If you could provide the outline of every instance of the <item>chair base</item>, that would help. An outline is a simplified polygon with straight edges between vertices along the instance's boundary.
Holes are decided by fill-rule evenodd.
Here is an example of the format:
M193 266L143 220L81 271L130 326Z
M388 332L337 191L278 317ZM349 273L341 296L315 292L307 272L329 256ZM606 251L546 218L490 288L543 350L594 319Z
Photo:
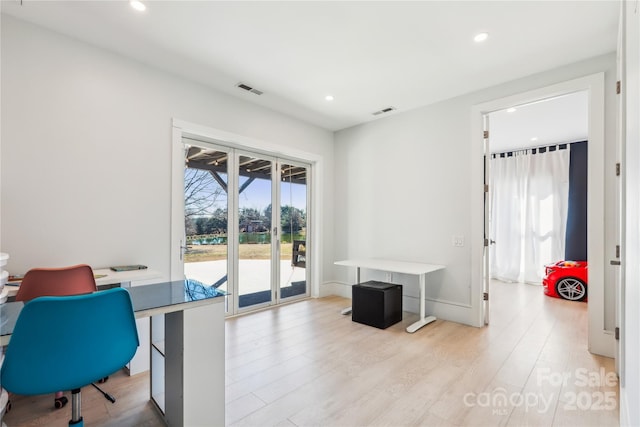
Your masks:
M72 417L68 424L71 426L79 427L83 427L84 425L83 419L81 413L81 390L80 388L72 390L71 402L72 404Z

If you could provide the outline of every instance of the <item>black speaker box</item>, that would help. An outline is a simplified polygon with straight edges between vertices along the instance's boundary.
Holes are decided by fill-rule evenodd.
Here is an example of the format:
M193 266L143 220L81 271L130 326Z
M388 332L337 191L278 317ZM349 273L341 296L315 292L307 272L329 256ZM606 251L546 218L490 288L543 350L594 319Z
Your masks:
M357 284L352 286L352 321L383 329L401 321L402 319L402 285L373 281Z

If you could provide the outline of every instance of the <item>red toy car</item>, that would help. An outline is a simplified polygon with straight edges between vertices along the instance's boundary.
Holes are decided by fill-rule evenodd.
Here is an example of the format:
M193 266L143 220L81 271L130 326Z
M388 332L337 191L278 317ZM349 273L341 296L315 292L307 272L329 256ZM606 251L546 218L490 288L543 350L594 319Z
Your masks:
M549 296L561 298L574 301L587 301L588 261L560 261L554 264L545 265L545 276L543 280L544 293Z

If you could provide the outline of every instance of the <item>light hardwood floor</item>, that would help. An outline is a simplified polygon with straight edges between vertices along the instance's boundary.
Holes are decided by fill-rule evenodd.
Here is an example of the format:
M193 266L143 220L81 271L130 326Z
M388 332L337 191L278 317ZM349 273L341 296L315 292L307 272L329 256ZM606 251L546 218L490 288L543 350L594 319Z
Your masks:
M403 329L418 317L406 312L402 322L384 330L355 323L338 312L350 302L338 297L309 300L227 320L226 327L226 426L503 426L576 426L581 425L618 426L618 386L615 380L613 360L592 355L587 350L587 305L544 297L541 287L494 282L492 293L491 327L475 328L439 320L413 334L406 333ZM148 377L144 374L129 378L117 373L104 386L119 398L113 406L90 388L83 389L85 418L88 426L148 426L163 425L148 400ZM69 412L49 410L52 397L15 397L13 410L3 419L8 426L37 425L65 425Z

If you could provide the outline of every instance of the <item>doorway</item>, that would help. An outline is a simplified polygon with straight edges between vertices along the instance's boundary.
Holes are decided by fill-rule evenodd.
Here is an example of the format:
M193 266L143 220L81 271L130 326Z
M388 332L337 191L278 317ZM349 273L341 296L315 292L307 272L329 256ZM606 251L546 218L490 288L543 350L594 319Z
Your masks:
M579 91L587 91L589 95L589 109L588 186L589 190L588 207L588 228L589 294L590 303L588 307L589 329L589 350L593 353L610 357L614 357L615 343L613 331L605 329L605 223L604 219L605 191L604 157L605 152L604 133L605 124L604 95L605 79L604 72L588 76L477 105L472 108L472 155L475 160L472 165L472 174L474 182L478 183L477 190L472 195L472 205L476 213L472 218L472 303L478 327L484 324L485 309L484 292L489 293L489 269L483 267L489 239L485 232L484 220L487 216L484 200L486 193L482 185L485 172L490 173L484 160L483 118L490 113L511 107Z
M587 159L588 139L588 95L585 90L522 105L516 105L489 114L490 149L488 153L490 165L490 266L491 278L510 283L524 283L541 286L546 273L545 266L566 260L579 262L582 267L587 260L587 193L588 165ZM551 282L543 289L547 294L573 300L586 300L587 284L576 281L580 286L557 286ZM572 272L583 274L582 269Z
M174 154L174 161L182 164L175 168L174 184L175 205L173 214L183 216L181 231L173 232L174 238L179 237L179 261L172 265L172 276L181 276L226 293L226 315L233 315L307 297L310 293L309 279L310 263L307 256L309 233L310 194L309 187L311 165L300 161L242 149L217 141L213 142L190 136L181 136L181 157ZM178 227L179 220L172 223Z

